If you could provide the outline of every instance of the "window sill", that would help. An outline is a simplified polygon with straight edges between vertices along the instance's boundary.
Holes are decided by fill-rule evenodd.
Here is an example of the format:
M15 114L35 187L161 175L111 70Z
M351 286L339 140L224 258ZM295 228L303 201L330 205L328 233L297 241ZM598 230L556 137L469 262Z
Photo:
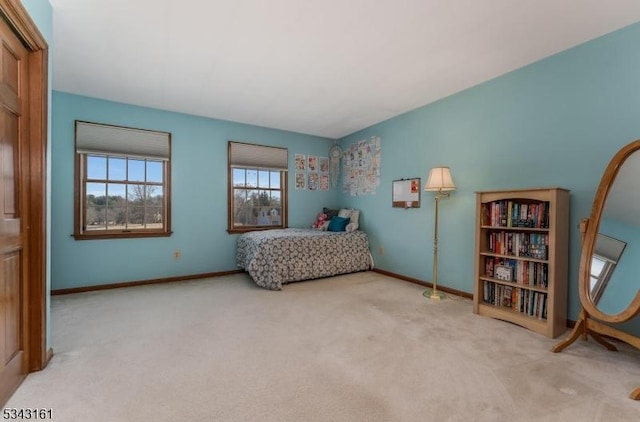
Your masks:
M170 237L173 232L148 232L132 231L130 232L104 233L106 232L88 234L84 233L75 233L71 235L76 240L91 240L114 239L148 238L157 237Z
M263 231L268 230L283 229L287 227L281 226L257 226L255 227L232 228L226 230L230 234L240 234L253 231Z

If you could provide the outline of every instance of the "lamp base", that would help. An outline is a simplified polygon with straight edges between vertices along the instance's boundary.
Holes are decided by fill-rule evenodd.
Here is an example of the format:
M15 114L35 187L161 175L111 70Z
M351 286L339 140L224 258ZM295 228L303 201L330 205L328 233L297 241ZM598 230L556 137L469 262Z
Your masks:
M429 288L423 292L423 296L424 296L432 300L438 300L438 301L446 298L446 294L442 292L438 291L434 291L433 289Z

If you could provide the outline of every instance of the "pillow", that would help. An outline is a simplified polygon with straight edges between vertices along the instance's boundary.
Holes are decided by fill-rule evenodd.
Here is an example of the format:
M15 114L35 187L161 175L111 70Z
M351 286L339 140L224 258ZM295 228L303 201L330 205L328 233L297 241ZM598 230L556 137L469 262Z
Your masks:
M353 209L340 209L337 216L344 217L351 219L346 228L346 231L350 232L358 229L359 225L359 210Z
M326 214L321 212L317 215L316 219L312 225L311 227L317 230L326 230L329 223L328 219Z
M337 216L335 216L331 218L327 231L331 231L336 232L345 231L346 227L347 226L349 222L349 218L345 218Z
M324 206L323 211L323 213L327 215L327 220L329 220L333 217L338 215L339 211L340 210L330 209Z
M341 217L346 218L350 218L352 210L350 209L343 209L345 208L338 210L338 216Z

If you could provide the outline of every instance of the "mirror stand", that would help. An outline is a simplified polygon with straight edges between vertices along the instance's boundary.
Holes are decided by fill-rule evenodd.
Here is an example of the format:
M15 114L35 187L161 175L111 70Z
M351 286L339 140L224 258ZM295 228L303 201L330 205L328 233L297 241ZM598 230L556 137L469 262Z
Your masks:
M585 341L587 341L590 334L595 340L606 348L611 351L617 351L616 346L608 342L600 335L598 329L601 328L593 324L598 324L597 321L590 319L586 312L582 309L579 317L573 329L568 337L564 340L557 344L552 348L552 352L556 353L561 351L573 343L580 337Z
M610 351L618 351L617 347L611 343L605 340L603 336L620 340L625 342L640 350L640 338L634 336L604 324L590 317L586 311L582 308L579 318L569 336L564 340L554 346L550 351L557 353L561 351L576 341L580 336L586 342L590 336ZM631 392L629 396L631 399L640 400L640 386Z
M639 215L631 206L635 203L640 204L640 190L636 202L629 200L640 171L640 154L635 154L635 159L627 161L635 152L640 152L640 139L622 148L613 158L605 171L595 196L591 217L581 220L580 227L582 241L578 284L581 307L581 311L574 327L567 338L554 346L552 352L560 352L580 338L587 342L589 336L610 351L618 351L617 347L608 340L612 339L619 340L640 350L640 337L613 327L613 325L628 321L640 314L640 289L634 268L632 273L616 270L618 285L629 287L626 293L614 293L615 298L624 304L625 308L615 307L607 307L599 302L599 297L594 291L602 276L602 269L591 272L594 259L603 257L613 264L613 268L622 266L619 261L623 248L617 254L610 254L611 248L598 248L597 242L606 217L608 225L613 220L626 229L624 235L628 235L627 241L632 240L640 224L637 220L629 222L628 214ZM640 400L640 387L636 387L629 395L631 399ZM606 238L616 240L610 237L602 236Z
M611 351L615 351L619 350L615 346L604 339L600 334L609 335L604 331L611 330L615 330L610 327L602 324L590 318L589 315L582 307L579 316L569 336L564 340L557 344L552 348L552 352L556 353L561 351L576 341L580 336L585 341L587 341L590 334L595 340L606 348ZM588 218L583 218L579 226L583 241L588 223Z

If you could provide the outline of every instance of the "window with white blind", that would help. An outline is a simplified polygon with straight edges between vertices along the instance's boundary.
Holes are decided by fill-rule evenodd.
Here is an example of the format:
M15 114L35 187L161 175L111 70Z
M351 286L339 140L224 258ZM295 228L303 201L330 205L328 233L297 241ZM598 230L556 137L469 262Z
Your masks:
M595 247L591 262L590 277L590 291L593 302L597 304L601 297L606 287L609 282L613 272L621 257L626 247L626 242L598 233Z
M233 233L287 227L287 184L288 150L284 148L257 145L240 142L228 141L228 232Z
M74 236L78 239L92 239L105 238L167 236L171 235L170 222L170 185L171 133L79 121L75 121L76 196Z

